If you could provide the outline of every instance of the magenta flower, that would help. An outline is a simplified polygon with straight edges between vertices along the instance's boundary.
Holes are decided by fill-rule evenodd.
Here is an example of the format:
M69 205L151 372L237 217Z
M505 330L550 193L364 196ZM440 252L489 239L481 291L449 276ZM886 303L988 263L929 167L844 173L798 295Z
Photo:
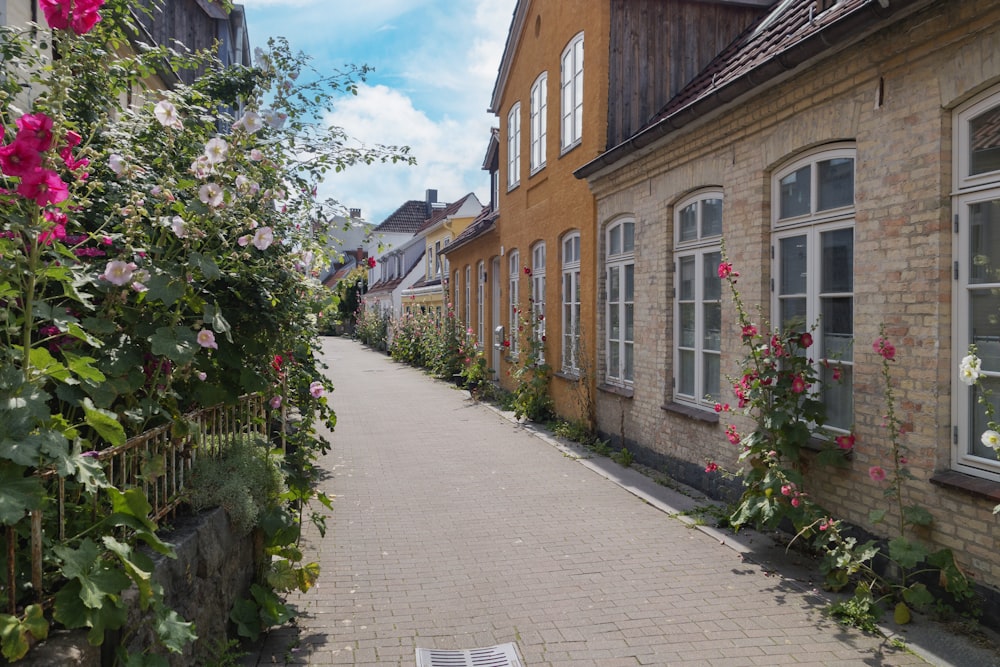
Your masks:
M270 399L269 404L272 409L279 409L281 405L282 401L282 396L276 395Z
M878 466L873 466L869 468L869 475L872 480L878 482L884 481L886 478L886 472L882 467Z
M38 205L43 207L49 204L54 204L66 200L69 196L68 186L55 171L37 168L22 177L21 183L17 187L18 194L28 199L33 199Z
M41 154L27 142L16 140L0 149L0 168L7 176L24 177L41 166Z
M57 30L64 30L71 29L76 35L83 35L90 31L101 19L98 10L103 5L105 0L39 0L39 4L50 27ZM72 8L72 17L69 15Z
M733 275L739 275L734 273L732 264L727 262L723 262L719 264L718 271L718 277L721 279L725 279Z
M53 120L44 113L24 114L15 121L19 131L16 136L16 141L20 141L38 152L43 152L49 149L52 143L52 130Z
M795 375L792 380L791 389L793 393L799 394L804 392L807 386L804 380L801 375Z
M717 471L718 469L718 465L714 462L710 462L706 465L705 472L708 473L713 473Z
M873 350L878 354L887 360L893 360L896 352L895 348L888 339L880 336L873 344Z

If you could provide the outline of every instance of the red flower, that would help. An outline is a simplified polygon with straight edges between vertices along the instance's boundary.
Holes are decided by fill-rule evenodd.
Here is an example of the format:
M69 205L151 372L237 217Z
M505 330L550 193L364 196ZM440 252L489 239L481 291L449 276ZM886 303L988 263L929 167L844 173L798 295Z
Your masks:
M272 368L280 373L282 366L283 362L283 358L281 354L276 354L273 358L271 364Z
M718 271L718 277L721 279L725 279L733 275L739 275L734 273L732 264L727 262L723 262L719 264Z
M712 473L717 471L718 469L718 465L714 462L710 462L706 465L705 469L705 473Z
M372 269L375 268L377 263L375 258L373 257L368 257L367 260L367 264L368 268Z
M738 444L740 441L740 437L736 429L735 425L729 425L726 429L726 434L727 438L731 444Z
M835 438L835 441L838 447L842 450L849 451L853 449L856 441L856 436L853 434L848 434L846 435L841 435Z
M742 327L742 338L752 338L757 335L757 330L755 326L751 324Z
M532 276L532 271L530 267L526 266L523 269L524 274L528 276Z
M792 380L791 389L793 393L799 394L803 392L807 387L805 382L801 375L795 375Z
M503 343L503 345L505 348L509 348L510 346L510 341L508 340L504 340Z
M878 354L887 360L893 360L896 352L895 347L886 339L880 336L873 344L873 350Z
M838 381L841 379L842 373L841 369L839 367L834 369L832 374L832 378L834 381Z
M800 335L799 344L802 348L807 348L813 345L813 339L810 333L806 332Z

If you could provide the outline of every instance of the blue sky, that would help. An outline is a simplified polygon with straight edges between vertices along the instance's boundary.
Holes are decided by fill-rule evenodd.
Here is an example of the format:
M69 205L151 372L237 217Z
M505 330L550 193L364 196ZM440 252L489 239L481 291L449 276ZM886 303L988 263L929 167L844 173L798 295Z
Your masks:
M481 169L491 127L499 122L487 110L516 0L240 0L246 9L251 46L265 46L269 36L285 36L293 49L310 55L317 69L366 64L375 68L355 97L342 97L327 120L362 142L410 146L419 165L361 165L328 177L319 194L337 199L345 208L361 208L363 218L377 224L408 199L423 199L426 188L437 189L439 201L453 201L472 191L486 204L489 193L488 174Z

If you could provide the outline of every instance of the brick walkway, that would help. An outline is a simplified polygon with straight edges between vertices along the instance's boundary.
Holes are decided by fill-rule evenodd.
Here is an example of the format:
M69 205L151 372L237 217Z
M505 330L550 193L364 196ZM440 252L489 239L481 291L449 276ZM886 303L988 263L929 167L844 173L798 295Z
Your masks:
M659 510L487 407L470 402L467 394L344 339L328 339L323 355L337 389L331 397L339 419L332 451L321 463L330 474L323 487L337 496L325 540L312 531L306 545L306 558L321 562L319 587L293 599L301 613L296 627L277 629L245 664L414 665L414 648L472 648L515 641L527 666L732 665L926 665L918 655L893 649L889 642L844 629L822 616L820 600L791 580L767 574L713 537Z

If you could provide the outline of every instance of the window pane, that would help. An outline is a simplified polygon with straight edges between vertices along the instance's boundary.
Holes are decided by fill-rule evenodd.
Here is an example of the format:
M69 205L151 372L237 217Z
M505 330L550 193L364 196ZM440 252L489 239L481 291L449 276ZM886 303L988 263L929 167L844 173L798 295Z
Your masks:
M803 332L807 330L806 320L807 314L807 303L805 298L781 299L779 303L780 313L780 330L784 332Z
M634 304L628 304L624 306L625 314L624 312L625 320L625 331L624 340L629 341L634 341Z
M695 357L693 351L685 350L679 351L679 366L678 385L680 393L689 396L694 396L695 389L694 384L694 377Z
M625 279L623 300L630 302L634 300L634 264L628 264L624 266Z
M821 234L822 257L821 264L821 292L827 293L834 292L853 292L853 229L842 229Z
M1000 199L969 204L970 248L970 282L974 284L1000 282L1000 233L996 233L1000 228Z
M853 298L849 297L821 298L822 315L821 320L823 347L821 354L823 358L849 361L853 359L852 353L853 331Z
M979 401L983 389L992 393L992 397L997 396L1000 391L1000 378L990 377L984 377L980 380L984 387L977 385L965 390L971 392L970 409L972 413L972 427L966 453L991 460L996 460L996 454L994 450L982 444L981 439L982 433L989 428L985 408Z
M779 220L807 214L811 212L810 204L811 200L810 166L808 165L780 179L779 184L780 193L779 208Z
M718 274L718 267L721 262L721 252L715 252L706 254L703 261L703 299L707 301L715 301L721 299L721 280Z
M573 256L575 261L580 261L580 250L581 238L578 234L572 238L573 252Z
M634 223L623 223L623 252L629 252L634 251Z
M609 368L609 375L616 378L620 376L620 366L619 359L620 351L618 345L612 344L609 350L609 360L608 364Z
M806 236L798 236L780 239L780 285L779 294L783 295L800 294L805 294L807 290L806 284L807 270Z
M608 272L608 299L609 303L616 303L620 301L619 271L619 267L611 267Z
M693 240L697 238L697 203L694 203L680 210L679 217L679 240L683 242Z
M632 381L634 378L634 347L632 343L626 343L624 346L624 366L623 379L627 381Z
M712 199L707 199L702 202L702 227L701 236L704 237L722 235L722 200L717 198Z
M695 299L695 257L691 257L685 257L680 259L679 283L679 299L687 301Z
M706 350L720 351L721 339L721 304L717 303L708 303L703 306L704 325L703 346Z
M836 158L830 160L820 161L817 165L818 189L818 203L817 210L828 210L834 208L853 205L854 201L854 158Z
M978 347L978 355L982 360L982 369L992 371L1000 371L1000 295L994 293L994 290L975 290L970 293L970 325L972 341Z
M710 400L716 400L720 395L720 356L716 354L707 353L703 355L704 361L704 392Z
M829 426L846 430L850 429L853 424L853 368L849 365L841 365L839 369L840 373L840 380L833 380L833 374L834 368L821 367L822 387L822 394L821 398L827 408L827 422Z
M617 341L621 339L621 332L620 321L621 313L619 307L612 307L609 312L609 338Z
M1000 169L1000 106L983 113L970 121L970 176Z
M609 254L613 255L621 253L621 226L614 226L609 233Z
M695 304L691 303L680 304L679 312L680 320L680 331L679 342L680 346L692 348L695 346L696 337L695 326Z

